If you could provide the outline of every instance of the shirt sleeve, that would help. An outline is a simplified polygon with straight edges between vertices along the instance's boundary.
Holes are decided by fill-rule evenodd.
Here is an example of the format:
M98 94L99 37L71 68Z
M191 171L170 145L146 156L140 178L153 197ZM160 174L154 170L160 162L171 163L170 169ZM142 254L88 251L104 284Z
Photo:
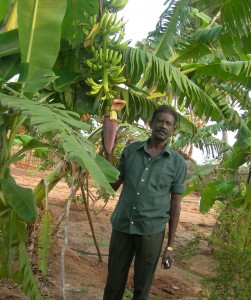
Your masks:
M126 148L124 148L121 155L117 168L119 170L120 174L120 176L125 177L125 168L126 152Z
M171 193L175 193L180 194L184 193L185 188L184 183L186 178L187 172L187 166L185 161L182 157L182 159L180 159L176 174L176 175L171 187Z

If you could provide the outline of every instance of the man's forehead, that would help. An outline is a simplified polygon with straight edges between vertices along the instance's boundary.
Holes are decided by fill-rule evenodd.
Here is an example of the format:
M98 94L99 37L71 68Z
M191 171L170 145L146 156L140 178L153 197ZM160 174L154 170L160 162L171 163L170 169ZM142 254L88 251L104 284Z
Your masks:
M156 119L172 120L174 122L175 119L173 115L167 112L160 112L156 114Z

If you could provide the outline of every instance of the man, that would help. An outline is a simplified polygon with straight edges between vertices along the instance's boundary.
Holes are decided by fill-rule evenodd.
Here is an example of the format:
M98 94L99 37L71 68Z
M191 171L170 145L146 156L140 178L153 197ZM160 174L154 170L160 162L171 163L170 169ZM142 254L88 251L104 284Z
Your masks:
M180 215L181 203L181 195L184 190L184 182L186 175L186 164L182 156L167 146L168 138L174 134L178 116L172 108L162 105L155 111L149 125L152 131L151 136L147 141L130 143L123 151L118 167L120 174L119 179L112 186L116 191L123 181L123 188L118 202L111 219L113 229L110 242L108 268L108 275L103 300L122 300L130 266L134 256L134 293L133 300L147 300L151 285L163 244L166 222L169 222L168 241L162 259L163 268L170 268L173 261L173 247L175 234Z

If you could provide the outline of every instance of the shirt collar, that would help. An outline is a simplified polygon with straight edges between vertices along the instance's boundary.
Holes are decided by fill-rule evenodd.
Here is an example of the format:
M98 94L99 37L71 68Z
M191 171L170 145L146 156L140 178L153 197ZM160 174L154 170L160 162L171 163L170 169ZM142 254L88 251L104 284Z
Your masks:
M141 142L137 148L137 150L142 149L143 149L148 153L147 147L148 143L148 141L151 139L149 138L148 140L142 142L142 144ZM164 149L163 149L162 153L166 153L170 155L172 154L171 149L166 143L166 145Z

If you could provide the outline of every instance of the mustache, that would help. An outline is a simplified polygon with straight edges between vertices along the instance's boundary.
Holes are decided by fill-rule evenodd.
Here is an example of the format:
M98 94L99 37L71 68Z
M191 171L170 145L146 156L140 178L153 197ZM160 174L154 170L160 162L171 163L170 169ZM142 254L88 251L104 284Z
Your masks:
M160 132L166 134L168 133L168 131L164 129L158 129L157 132Z

